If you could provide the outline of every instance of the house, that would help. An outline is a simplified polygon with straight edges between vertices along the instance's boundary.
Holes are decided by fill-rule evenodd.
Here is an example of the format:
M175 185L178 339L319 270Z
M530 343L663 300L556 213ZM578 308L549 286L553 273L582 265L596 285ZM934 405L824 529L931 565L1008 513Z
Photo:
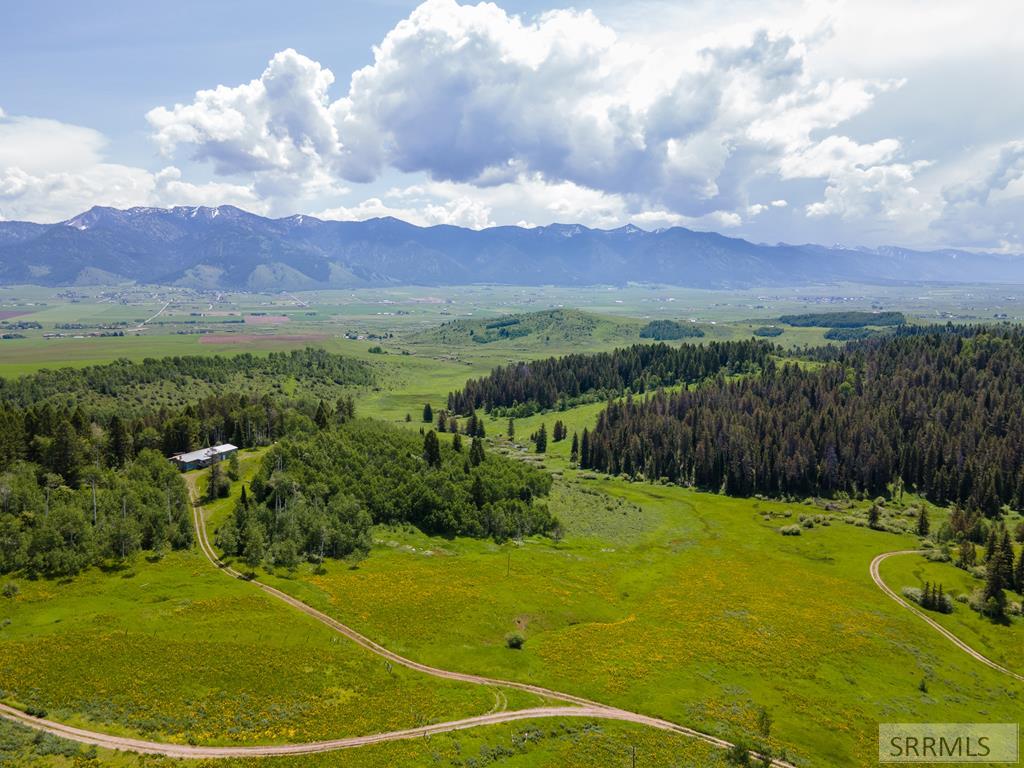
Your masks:
M207 467L224 459L237 452L238 448L231 444L222 444L186 453L175 454L169 458L182 472Z

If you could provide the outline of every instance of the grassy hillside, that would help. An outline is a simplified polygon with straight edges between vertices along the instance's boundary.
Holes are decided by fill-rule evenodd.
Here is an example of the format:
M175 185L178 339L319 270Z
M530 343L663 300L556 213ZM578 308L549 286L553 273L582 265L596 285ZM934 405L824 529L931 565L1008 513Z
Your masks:
M571 309L556 309L547 311L504 316L486 319L460 319L447 322L434 329L421 332L408 337L408 341L415 344L439 344L457 346L476 344L509 347L539 347L584 346L616 344L639 339L641 323L621 318L614 318Z

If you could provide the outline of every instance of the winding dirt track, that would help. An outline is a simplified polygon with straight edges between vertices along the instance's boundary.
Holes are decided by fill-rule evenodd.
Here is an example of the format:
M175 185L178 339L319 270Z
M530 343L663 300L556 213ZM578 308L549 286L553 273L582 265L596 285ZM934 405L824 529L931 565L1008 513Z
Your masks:
M292 744L239 746L203 746L154 742L81 729L44 719L32 717L15 708L0 703L0 716L72 741L116 750L183 758L214 758L275 756L327 752L393 741L411 739L476 727L543 718L570 717L612 720L633 723L696 739L721 749L730 749L734 744L706 733L665 720L605 705L576 696L534 685L439 669L400 656L329 616L275 588L244 575L221 561L209 541L194 477L186 476L192 497L193 515L197 538L204 555L227 576L247 581L265 592L326 625L366 649L394 663L434 677L499 688L512 688L564 703L569 706L545 706L513 711L499 711L473 717L401 730L341 739ZM775 758L771 764L777 768L797 768L793 764ZM759 753L751 751L751 757L762 758Z
M1010 670L989 659L965 643L956 636L917 607L908 602L887 586L880 574L880 564L889 557L913 554L919 554L924 550L901 550L881 554L874 558L870 565L870 571L871 577L877 586L888 596L900 605L913 613L970 656L978 661L1003 674L1024 682L1024 676Z

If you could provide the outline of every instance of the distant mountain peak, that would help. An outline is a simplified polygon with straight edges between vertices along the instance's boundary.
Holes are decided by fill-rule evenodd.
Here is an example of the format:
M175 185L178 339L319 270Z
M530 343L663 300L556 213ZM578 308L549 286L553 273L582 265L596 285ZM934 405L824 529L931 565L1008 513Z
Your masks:
M505 226L476 230L447 225L421 227L390 216L358 221L323 220L303 214L273 220L230 205L116 209L99 205L56 225L0 221L0 283L74 284L104 275L112 279L222 289L280 290L398 284L451 285L477 283L585 285L594 284L658 283L708 288L724 288L840 282L885 283L922 281L1024 283L1024 259L1005 254L979 254L953 250L923 252L891 246L876 248L785 244L767 245L678 226L647 231L630 223L609 231L566 222L534 227Z

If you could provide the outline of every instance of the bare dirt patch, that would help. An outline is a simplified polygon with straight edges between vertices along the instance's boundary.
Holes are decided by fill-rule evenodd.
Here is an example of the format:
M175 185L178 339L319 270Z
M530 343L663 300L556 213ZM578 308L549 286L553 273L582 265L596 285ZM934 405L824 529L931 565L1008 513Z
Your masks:
M200 344L248 344L271 343L297 343L319 341L328 337L324 334L293 334L289 335L279 334L251 334L240 333L236 334L205 334L200 337Z
M289 322L289 317L285 315L246 315L244 319L246 325L279 325Z

